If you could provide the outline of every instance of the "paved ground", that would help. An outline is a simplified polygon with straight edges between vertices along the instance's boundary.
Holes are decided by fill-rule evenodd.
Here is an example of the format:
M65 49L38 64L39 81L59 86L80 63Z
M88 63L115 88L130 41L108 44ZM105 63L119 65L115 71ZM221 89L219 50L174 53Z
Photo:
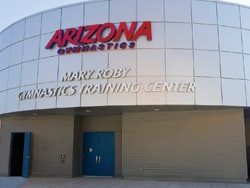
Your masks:
M138 180L126 180L114 178L86 178L81 177L77 178L32 178L26 179L14 177L0 177L0 188L250 188L250 184L221 183L189 182L182 182L160 181Z
M26 180L26 179L19 177L0 177L0 188L17 188L21 186Z

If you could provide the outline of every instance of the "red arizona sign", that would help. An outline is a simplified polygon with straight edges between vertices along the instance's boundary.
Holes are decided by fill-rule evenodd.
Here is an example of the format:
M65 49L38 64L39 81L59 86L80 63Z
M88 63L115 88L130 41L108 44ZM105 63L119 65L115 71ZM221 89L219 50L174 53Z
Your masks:
M138 22L133 21L129 28L126 22L120 22L118 27L115 26L115 24L111 23L100 24L84 26L81 26L77 28L69 28L65 30L67 31L61 30L57 30L52 37L48 43L45 48L50 49L57 45L60 49L56 52L60 55L71 53L87 52L89 51L91 52L99 50L104 51L102 50L123 49L129 48L133 49L135 46L135 42L141 36L145 36L149 41L152 40L151 21L144 21L138 28ZM120 40L123 35L125 36L127 42L123 42L119 43ZM76 46L66 48L66 45L69 43ZM131 43L126 43L129 41ZM95 44L98 42L100 44Z

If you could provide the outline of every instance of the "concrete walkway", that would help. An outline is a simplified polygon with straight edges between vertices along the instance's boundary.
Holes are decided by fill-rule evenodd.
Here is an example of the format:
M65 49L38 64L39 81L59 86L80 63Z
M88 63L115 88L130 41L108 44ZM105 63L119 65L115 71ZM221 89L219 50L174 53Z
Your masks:
M142 188L250 188L250 184L221 183L189 182L182 182L160 181L138 180L126 180L115 178L89 178L84 177L74 178L32 178L26 179L14 177L0 177L0 188L84 188Z
M0 177L0 188L17 188L21 186L21 185L27 180L21 177Z

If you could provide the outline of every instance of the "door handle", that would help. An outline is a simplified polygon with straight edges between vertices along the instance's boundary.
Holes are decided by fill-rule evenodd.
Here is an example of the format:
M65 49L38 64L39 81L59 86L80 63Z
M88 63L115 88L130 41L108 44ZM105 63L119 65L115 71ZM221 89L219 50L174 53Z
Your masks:
M96 163L100 163L101 161L101 157L100 156L96 156Z

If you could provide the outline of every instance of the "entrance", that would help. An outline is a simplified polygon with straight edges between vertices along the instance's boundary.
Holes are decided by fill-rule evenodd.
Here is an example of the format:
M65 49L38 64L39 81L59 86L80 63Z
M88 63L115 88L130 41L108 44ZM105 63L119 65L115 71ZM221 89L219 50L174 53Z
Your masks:
M11 136L11 146L10 165L10 176L21 176L25 178L28 178L29 170L29 158L30 148L30 139L31 133L29 132L25 133L12 133Z
M83 134L83 162L82 173L83 175L94 176L114 176L114 132L87 132Z

